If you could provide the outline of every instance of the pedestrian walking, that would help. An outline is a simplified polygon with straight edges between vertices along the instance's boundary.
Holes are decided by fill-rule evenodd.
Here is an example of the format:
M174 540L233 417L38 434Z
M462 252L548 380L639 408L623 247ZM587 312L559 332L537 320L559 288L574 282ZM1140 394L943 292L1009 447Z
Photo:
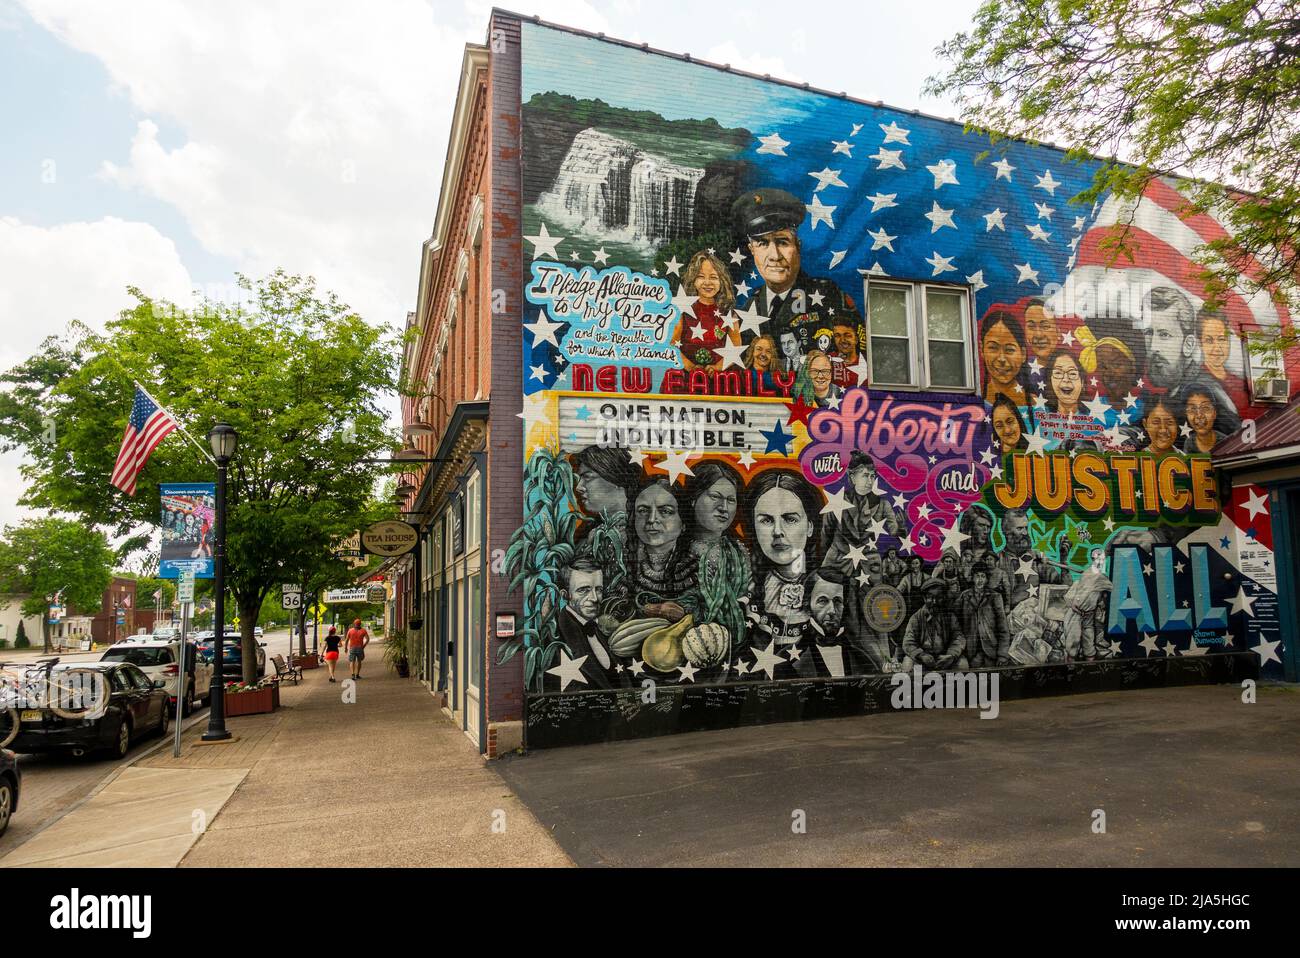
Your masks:
M361 669L365 655L365 649L371 640L368 632L362 625L361 619L357 618L346 634L348 646L348 658L353 679L359 679L361 675Z
M324 655L329 671L329 682L336 682L335 673L342 637L338 635L336 627L331 626L325 639L326 650Z

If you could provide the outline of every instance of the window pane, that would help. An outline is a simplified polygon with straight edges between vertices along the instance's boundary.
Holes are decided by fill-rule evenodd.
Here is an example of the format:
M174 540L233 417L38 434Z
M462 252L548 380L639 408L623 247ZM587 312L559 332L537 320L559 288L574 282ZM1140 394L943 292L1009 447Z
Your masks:
M951 340L960 341L964 340L962 313L962 294L935 290L926 290L928 333L929 339Z
M471 683L476 686L480 686L482 682L483 649L484 641L481 633L480 608L480 581L477 575L469 580L468 635L471 645L470 668L471 674Z
M878 286L874 284L870 288L870 329L872 333L887 336L907 337L909 333L907 321L907 291L901 288L888 286Z
M884 339L874 336L871 341L872 375L872 383L904 384L911 385L911 365L909 345L906 339Z
M964 388L968 385L966 381L966 366L964 346L960 343L932 342L928 345L930 385Z

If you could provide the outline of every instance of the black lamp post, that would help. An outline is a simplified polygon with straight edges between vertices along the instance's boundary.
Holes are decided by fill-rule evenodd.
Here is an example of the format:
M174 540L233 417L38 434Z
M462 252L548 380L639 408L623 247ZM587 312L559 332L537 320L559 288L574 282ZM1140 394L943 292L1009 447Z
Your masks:
M226 486L228 465L235 452L237 441L237 434L234 428L224 423L217 423L207 435L217 464L217 481L213 554L214 562L214 642L213 646L214 664L210 688L210 709L208 730L201 736L203 741L218 741L230 739L231 734L225 727L224 703L224 593L226 530Z

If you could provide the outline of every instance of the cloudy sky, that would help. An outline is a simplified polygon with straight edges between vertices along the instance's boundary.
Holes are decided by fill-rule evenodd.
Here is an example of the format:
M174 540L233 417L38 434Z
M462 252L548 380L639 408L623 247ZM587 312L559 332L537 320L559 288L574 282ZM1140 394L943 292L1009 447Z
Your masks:
M278 267L314 275L372 322L400 324L414 304L420 244L430 234L464 42L483 43L491 4L477 0L386 0L373 5L335 0L236 0L220 4L145 0L0 0L0 360L7 369L75 318L97 327L126 304L128 284L183 304L197 291L226 298L236 270L258 276ZM520 13L862 97L947 116L951 107L920 96L924 78L935 69L933 48L969 23L979 0L929 0L905 5L877 0L701 4L689 0L532 0ZM17 455L0 455L0 525L23 517Z

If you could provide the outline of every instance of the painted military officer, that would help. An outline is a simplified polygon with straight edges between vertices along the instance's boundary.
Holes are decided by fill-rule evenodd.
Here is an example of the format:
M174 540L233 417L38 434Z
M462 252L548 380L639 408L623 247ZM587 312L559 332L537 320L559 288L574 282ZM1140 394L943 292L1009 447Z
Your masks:
M738 230L746 236L749 250L763 283L754 296L752 306L771 321L763 325L763 331L778 341L783 332L794 331L800 352L804 356L815 347L814 337L819 330L851 323L856 332L859 348L865 347L865 327L854 301L831 280L812 277L802 269L798 230L805 216L805 206L797 197L781 189L761 188L744 194L733 203L733 214ZM746 344L756 335L746 331Z

